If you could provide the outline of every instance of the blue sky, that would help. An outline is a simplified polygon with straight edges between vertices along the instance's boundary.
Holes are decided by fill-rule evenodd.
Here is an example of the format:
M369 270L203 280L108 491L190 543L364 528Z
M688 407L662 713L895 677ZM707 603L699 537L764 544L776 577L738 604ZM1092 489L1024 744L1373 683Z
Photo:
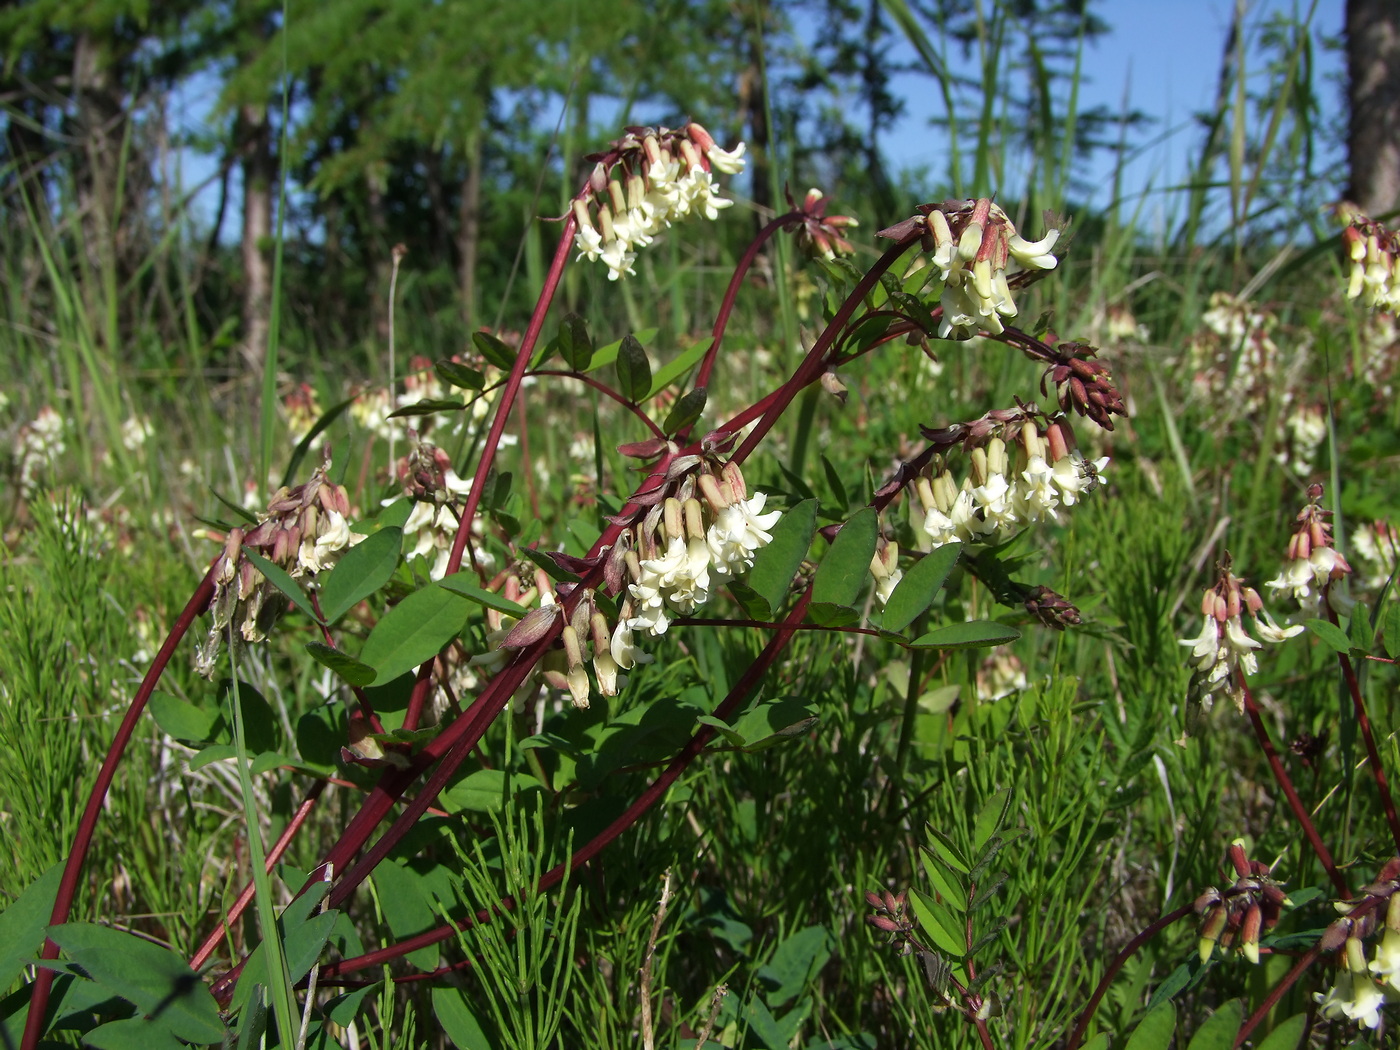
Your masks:
M1126 103L1157 119L1152 128L1136 132L1133 139L1144 148L1124 174L1130 199L1151 186L1159 189L1181 181L1203 135L1192 114L1213 108L1220 63L1234 5L1230 0L1108 0L1093 7L1110 26L1110 33L1087 48L1081 106L1088 108L1101 104L1116 112ZM907 116L886 141L887 150L897 167L927 166L936 174L945 170L940 132L927 126L930 115L941 114L941 102L930 92L928 79L910 78L906 93ZM1343 0L1317 0L1313 23L1315 81L1324 120L1333 124L1340 136L1344 120L1340 76L1344 68L1341 52L1320 47L1320 37L1340 37L1343 21ZM1247 42L1256 42L1259 27L1272 13L1306 14L1310 5L1279 0L1251 0L1246 12ZM1093 202L1102 205L1108 203L1109 158L1105 155L1090 177L1102 187ZM1335 167L1343 162L1339 154L1326 158ZM1150 217L1155 200L1150 197L1146 215ZM1251 52L1250 61L1259 62L1258 52Z

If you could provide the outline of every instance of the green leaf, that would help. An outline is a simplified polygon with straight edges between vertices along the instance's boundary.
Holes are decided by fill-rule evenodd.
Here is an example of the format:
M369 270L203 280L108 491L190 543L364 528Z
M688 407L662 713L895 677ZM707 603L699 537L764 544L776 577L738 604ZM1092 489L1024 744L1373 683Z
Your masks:
M1244 1020L1244 1012L1240 999L1231 999L1221 1006L1206 1020L1196 1032L1189 1043L1187 1050L1232 1050L1234 1038Z
M718 717L708 714L698 715L695 721L699 724L707 725L715 729L727 742L731 746L735 748L742 748L746 741L745 737L739 733Z
M447 385L476 392L483 391L485 383L484 375L478 370L461 363L445 359L435 362L434 368L438 377Z
M279 740L278 723L271 707L259 691L245 682L239 681L237 688L247 749L251 753L276 750ZM225 679L220 682L220 693L224 707L223 718L229 726L233 725L233 713L231 705L233 690L231 680Z
M431 584L411 594L387 612L374 627L362 648L359 659L377 671L379 682L388 682L432 658L460 633L465 625L471 604L467 599L436 584Z
M615 362L621 347L622 338L595 349L588 371L593 372ZM647 328L631 334L644 346L654 339L658 330L654 328Z
M1083 1045L1082 1050L1109 1050L1110 1044L1110 1038L1108 1032L1100 1032L1092 1038L1086 1041Z
M149 704L151 714L162 731L177 740L199 743L211 742L218 717L217 712L200 708L184 700L158 690L151 697Z
M763 622L771 622L773 618L773 610L765 598L759 595L745 582L741 580L731 580L727 585L731 594L742 607L748 617L753 620Z
M1306 620L1306 626L1322 641L1337 653L1348 653L1351 647L1351 643L1346 633L1337 626L1326 620L1315 618Z
M582 317L575 313L565 315L560 325L557 338L559 352L570 369L576 372L587 372L594 350L592 341L587 331L586 323Z
M242 554L280 591L298 608L308 615L314 622L321 622L303 589L297 582L282 569L247 546L242 548Z
M1123 1050L1169 1050L1175 1031L1176 1023L1175 1006L1169 1000L1150 1011L1129 1037Z
M537 566L543 569L550 578L557 582L577 583L582 579L579 575L561 566L551 557L549 552L523 547L519 551Z
M896 632L901 631L928 608L945 582L961 552L961 543L953 542L941 546L916 561L896 585L885 607L881 622L883 629Z
M734 733L740 737L739 745L748 752L760 751L806 733L819 721L815 707L796 697L786 697L764 701L740 717L733 726Z
M362 687L370 684L376 680L378 673L374 668L325 643L313 641L305 644L305 649L317 662L331 670L350 686Z
M510 372L515 362L516 352L498 338L485 332L477 331L472 334L473 345L483 358L503 371Z
M322 414L296 445L283 476L281 483L283 487L290 487L300 465L316 440L338 417L354 403L355 398L350 397L333 406Z
M819 626L832 628L847 626L858 623L860 619L860 612L848 606L835 604L827 602L813 602L808 606L807 619Z
M975 620L951 625L936 629L909 643L908 647L914 649L945 649L984 648L1015 641L1022 636L1018 629L992 621Z
M921 927L939 949L949 955L959 959L963 958L967 949L966 935L963 921L954 915L944 906L918 889L910 889L909 899Z
M1307 1014L1299 1012L1278 1024L1269 1035L1257 1044L1256 1050L1297 1050L1301 1043L1306 1029Z
M1368 610L1363 604L1359 603L1351 610L1348 634L1348 639L1353 650L1363 653L1369 653L1374 643L1374 634Z
M389 413L385 419L422 417L435 414L439 412L458 411L463 410L466 406L466 402L456 399L422 399L412 405L406 406Z
M823 926L809 926L794 933L780 944L768 962L758 972L758 978L769 990L765 998L769 1007L778 1008L794 999L803 992L829 959L835 947L835 941L831 933Z
M346 551L328 575L320 582L320 604L325 623L333 624L358 603L376 592L390 580L399 562L402 545L402 529L390 527L380 529Z
M445 986L435 986L430 993L434 1013L444 1033L457 1050L494 1050L495 1044L489 1037L467 1001L464 993L461 989Z
M1003 790L993 794L983 806L975 820L973 847L974 853L980 854L989 841L1003 825L1011 804L1011 791Z
M710 343L705 341L697 341L683 351L676 357L657 370L653 376L648 396L655 396L699 363L708 351ZM639 340L644 344L649 341L649 335L644 332L638 334Z
M876 548L878 525L878 517L874 508L866 507L848 519L837 534L816 573L812 589L813 604L827 603L848 607L854 604L870 573L870 564Z
M60 860L29 885L0 915L0 990L8 988L22 972L27 962L38 954L45 936L45 929L51 917L64 864Z
M838 509L843 513L849 505L849 499L843 482L838 471L831 463L825 454L821 454L821 461L826 479L833 492Z
M521 618L530 610L494 592L487 591L475 585L470 577L463 573L445 577L440 582L440 586L464 597L473 602L509 615L517 619Z
M342 1027L348 1027L358 1015L362 1004L367 995L380 989L383 982L375 983L332 998L327 1001L324 1008L325 1018Z
M671 409L662 425L663 432L668 435L673 435L696 422L702 414L707 400L707 389L702 387L697 387L680 398Z
M457 783L445 789L440 796L443 807L449 814L462 811L483 812L497 812L527 791L542 791L543 786L534 776L522 773L513 773L508 777L504 770L496 769L482 769L472 773Z
M816 527L817 500L804 500L786 512L771 531L772 541L756 553L753 566L745 577L745 584L767 602L770 610L776 610L782 603L794 575L807 555Z
M635 403L645 398L651 389L652 379L650 364L645 350L640 342L631 334L623 339L615 362L619 391L625 399Z
M222 1042L224 1032L217 1005L201 978L174 952L133 935L91 923L70 923L49 928L48 936L96 982L137 1007L155 1032L169 1033L188 1042L201 1043Z
M325 767L333 767L339 757L340 749L347 739L347 728L343 705L321 705L301 716L296 723L295 732L297 750L304 762Z
M967 911L967 890L954 871L926 846L921 852L921 857L926 874L938 895L954 910L960 913Z
M202 749L190 758L188 762L189 771L196 771L216 761L223 761L236 755L236 749L230 744L219 743L211 745Z
M97 1050L186 1050L185 1045L169 1032L145 1017L131 1017L105 1023L83 1034L82 1043Z
M1387 603L1382 623L1384 649L1391 659L1400 659L1400 601L1392 601Z
M969 862L946 835L930 825L928 825L928 847L941 861L960 874L966 875L972 867Z

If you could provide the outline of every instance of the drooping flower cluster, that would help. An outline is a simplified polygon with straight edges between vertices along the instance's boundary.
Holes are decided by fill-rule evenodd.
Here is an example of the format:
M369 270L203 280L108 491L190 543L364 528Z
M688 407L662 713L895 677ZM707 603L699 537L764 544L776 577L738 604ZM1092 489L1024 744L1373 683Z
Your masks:
M1346 558L1332 546L1331 525L1326 519L1332 513L1321 506L1323 487L1315 483L1308 490L1308 503L1296 516L1294 530L1288 545L1288 559L1280 575L1265 585L1279 594L1289 593L1305 612L1316 615L1325 596L1331 596L1330 586L1352 573Z
M63 418L50 406L44 406L30 423L21 426L15 439L13 453L20 493L26 498L33 495L42 479L65 450Z
M430 442L420 441L398 463L398 476L406 494L414 500L414 505L403 526L404 536L413 540L413 546L407 555L409 560L420 556L431 561L429 577L439 581L445 576L459 522L454 506L458 499L471 493L471 481L460 477L453 468L448 454ZM494 559L488 552L478 551L477 563L487 569L494 565ZM480 537L484 532L479 519L473 523L473 535Z
M1059 509L1073 506L1098 485L1109 461L1105 456L1091 462L1069 448L1064 426L1059 422L1051 423L1042 434L1037 424L1027 418L1015 433L1015 463L1004 438L998 435L971 449L971 470L960 486L947 466L936 466L933 478L920 477L914 487L923 510L922 528L932 550L949 542L988 543L1005 539L1019 526L1046 520L1058 520Z
M1198 637L1180 640L1180 644L1191 648L1189 660L1194 672L1191 688L1205 708L1209 709L1217 695L1228 695L1242 711L1244 703L1243 690L1235 672L1239 670L1251 674L1258 671L1256 652L1263 644L1245 632L1242 615L1248 613L1259 638L1270 643L1279 643L1304 631L1303 625L1280 627L1264 609L1259 595L1231 572L1228 553L1218 571L1218 582L1204 592L1201 608L1204 619L1203 627Z
M1051 252L1065 225L1048 212L1044 218L1049 231L1040 241L1029 242L1022 238L1005 212L987 198L949 201L917 208L921 215L880 232L879 236L900 239L919 229L923 232L923 246L932 253L931 261L943 283L939 338L965 340L983 330L996 335L1005 331L1004 320L1017 316L1017 309L1012 294L1014 288L1023 287L1041 273L1056 267L1058 259Z
M1271 866L1247 857L1242 840L1237 839L1228 848L1227 857L1236 875L1235 880L1223 890L1211 887L1197 897L1193 908L1202 919L1198 948L1201 963L1208 962L1217 944L1225 948L1235 946L1248 961L1254 964L1259 963L1259 939L1261 934L1272 930L1279 920L1282 908L1290 904L1279 882L1273 878Z
M1400 283L1396 279L1397 261L1400 257L1400 234L1361 214L1352 206L1342 205L1350 223L1342 232L1343 243L1350 264L1347 291L1348 299L1360 299L1368 308L1389 313L1400 313Z
M306 483L291 489L281 488L272 498L258 524L251 529L233 528L223 538L224 550L215 567L215 591L210 607L214 621L206 642L198 648L195 664L199 674L212 677L225 629L235 621L244 642L262 641L285 607L285 598L243 553L250 548L296 578L315 575L330 569L345 550L359 542L364 536L351 532L347 520L350 510L346 489L328 480L330 453Z
M726 464L719 476L703 472L696 483L700 496L668 497L634 531L635 548L625 553L630 581L623 616L629 630L656 636L665 633L674 614L689 615L709 600L713 583L739 575L752 566L755 552L771 541L771 531L781 512L762 513L767 496L760 492L748 498L741 472L733 462Z
M1379 1027L1382 1006L1400 999L1400 881L1400 858L1393 858L1383 865L1376 879L1364 889L1361 897L1333 904L1342 916L1330 925L1321 939L1322 948L1344 947L1344 964L1332 988L1313 996L1323 1016L1329 1020L1349 1020L1368 1028ZM1366 939L1374 934L1384 914L1381 939L1375 943L1373 958L1366 959Z
M606 153L594 158L596 164L586 188L572 203L577 225L574 244L581 259L600 260L606 264L610 281L635 273L633 266L637 248L648 246L661 231L694 213L711 220L734 202L717 195L713 172L736 174L744 169L742 142L732 151L722 150L703 126L692 122L677 130L665 128L633 128Z

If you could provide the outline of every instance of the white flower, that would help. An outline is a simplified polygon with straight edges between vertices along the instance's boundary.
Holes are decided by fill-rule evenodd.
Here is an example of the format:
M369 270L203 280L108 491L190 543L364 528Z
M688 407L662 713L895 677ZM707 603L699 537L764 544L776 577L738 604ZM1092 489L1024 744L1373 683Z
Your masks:
M1220 634L1217 621L1212 616L1205 616L1202 632L1197 638L1180 640L1179 644L1191 647L1192 664L1199 670L1205 670L1215 664L1217 651L1220 646Z
M610 649L612 657L618 667L625 670L630 669L635 665L650 663L655 658L636 646L633 641L633 628L631 619L621 619L611 637Z
M1384 932L1381 942L1376 946L1375 957L1369 964L1370 972L1389 985L1392 990L1400 992L1400 933L1387 927Z
M578 225L575 240L575 247L580 252L575 261L585 259L595 261L601 257L603 247L601 234L591 223Z
M881 577L877 577L875 591L876 597L882 607L886 605L893 591L904 575L901 568L896 567L891 574Z
M125 421L121 427L121 440L124 447L131 452L137 451L153 435L154 430L149 420L144 417L134 416Z
M339 552L362 541L365 534L351 533L347 523L339 512L332 510L325 512L318 520L317 534L304 536L299 548L297 560L290 574L296 578L306 573L316 574L331 568L339 556Z
M1017 522L1014 495L1005 474L995 473L988 476L985 484L971 488L971 495L978 508L982 513L985 523L990 527L988 531L1012 528Z
M1061 230L1052 228L1040 241L1028 242L1018 235L1014 235L1010 238L1008 246L1011 257L1024 269L1054 269L1058 261L1051 251L1059 236Z
M1305 628L1301 624L1282 627L1276 623L1266 610L1261 609L1255 620L1255 628L1261 639L1267 642L1276 644L1302 633Z
M1308 598L1312 596L1312 587L1314 579L1313 567L1308 559L1299 558L1288 561L1278 576L1274 579L1266 582L1265 586L1275 591L1291 593L1292 597L1300 604L1305 604Z
M1019 514L1028 522L1035 522L1048 518L1055 521L1058 498L1052 469L1042 455L1029 456L1027 469L1020 473L1024 483L1018 485L1016 493Z
M706 539L712 558L715 572L720 575L732 575L752 567L754 552L771 542L772 537L769 531L781 517L781 511L762 513L766 500L766 493L756 492L752 498L737 501L719 511L714 522L707 530Z
M608 279L614 281L625 275L636 276L632 265L635 260L635 254L626 250L627 246L625 242L620 239L614 239L606 244L602 250L601 257L609 269Z
M1083 456L1077 451L1057 459L1052 468L1052 480L1060 492L1061 500L1065 507L1073 506L1082 495L1090 491L1097 485L1098 477L1106 468L1109 461L1108 457L1103 457L1091 463L1086 462Z
M741 173L745 167L745 162L742 158L746 150L746 144L741 142L731 151L725 151L716 145L711 147L706 151L706 155L713 169L722 173L731 175Z

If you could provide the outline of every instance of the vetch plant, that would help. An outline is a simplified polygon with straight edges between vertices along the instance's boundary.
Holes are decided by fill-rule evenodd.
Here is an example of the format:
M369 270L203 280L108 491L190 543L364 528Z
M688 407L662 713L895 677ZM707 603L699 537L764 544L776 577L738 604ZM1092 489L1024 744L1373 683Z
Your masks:
M634 688L628 678L665 673L689 696L686 665L652 661L659 648L730 624L758 630L765 641L701 708L654 709L660 732L649 784L554 866L524 865L517 839L502 844L506 896L485 901L488 831L462 820L449 825L472 842L471 900L435 890L433 916L376 948L341 937L338 955L317 965L318 988L360 980L354 975L409 956L435 976L483 965L491 976L473 995L501 996L512 954L503 938L458 937L504 917L557 967L570 964L544 933L551 913L568 929L578 911L539 905L635 825L716 742L753 752L811 733L822 715L797 699L756 702L767 680L787 675L794 641L811 633L886 642L910 653L912 669L897 762L903 768L928 670L924 655L1004 644L1021 636L1011 624L964 614L940 623L935 601L956 570L1023 618L1063 630L1082 620L1074 604L1045 585L1021 582L1007 546L1057 524L1102 488L1110 458L1080 451L1075 428L1107 433L1126 410L1111 373L1090 345L1015 329L1018 297L1056 268L1064 223L1049 218L1040 241L1028 241L988 197L929 205L880 233L889 246L865 272L850 262L852 217L831 214L817 189L766 224L739 259L706 344L659 370L635 335L599 348L581 316L565 316L548 342L543 333L566 267L602 261L612 281L635 275L635 260L668 226L694 216L715 220L727 206L714 177L742 169L743 145L724 151L701 126L631 128L601 154L562 219L557 248L529 322L514 346L484 331L473 339L475 354L415 369L411 405L389 393L339 405L375 436L395 417L416 420L411 445L394 470L402 494L374 515L355 515L328 453L306 482L278 490L258 519L223 531L221 549L155 658L102 765L49 914L55 927L69 918L101 809L135 724L184 637L207 611L212 629L195 656L202 673L217 674L229 638L241 667L273 631L308 631L307 655L338 678L340 704L302 717L296 758L254 746L258 692L235 678L229 692L247 820L256 820L250 774L283 767L319 776L298 817L268 849L267 866L280 864L294 843L316 861L276 928L263 914L263 944L282 937L290 980L299 980L371 883L388 916L404 903L383 888L407 880L409 843L445 832L444 818L474 807L513 807L542 790L565 815L590 788L585 767L601 756L562 747L558 734ZM854 513L749 482L775 474L762 444L806 388L841 393L837 373L872 354L923 353L937 339L973 355L1002 344L1040 370L1039 390L963 422L927 421L921 447L907 448ZM612 406L594 422L628 427L616 453L637 466L638 481L588 494L600 507L598 533L566 550L567 522L525 513L516 480L500 467L504 448L532 463L506 432L527 381L587 388ZM702 428L711 386L733 360L722 350L737 298L765 243L789 232L829 284L821 326L792 373L752 403ZM219 969L208 991L196 985L201 1012L217 1001L239 1039L257 1039L269 1023L252 984L271 986L275 1022L285 1032L291 995L257 955L224 956L225 940L254 894L239 893L189 961ZM914 895L914 913L939 925L935 946L957 945L963 960L939 969L941 988L987 1042L998 1010L998 970L971 961L1009 925L1010 911L986 930ZM942 843L943 878L967 910L993 895L1000 882L984 870L1011 839L1005 795L962 846ZM328 841L301 841L328 777L363 786L355 811ZM42 968L33 984L23 1047L32 1050L43 1035L54 970ZM182 737L204 747L209 762L230 755L216 724L188 721ZM330 421L305 422L309 398L288 407L301 439L294 463ZM483 742L497 725L506 727L506 766L486 766ZM495 1027L523 1031L527 1018L491 999ZM338 1021L307 997L309 1031L317 1037ZM908 934L905 913L881 896L881 920ZM456 940L470 954L439 965L438 946ZM515 711L538 731L514 744ZM271 901L265 872L256 872L259 901ZM41 957L56 959L61 939L48 939ZM1230 615L1213 620L1233 639Z

